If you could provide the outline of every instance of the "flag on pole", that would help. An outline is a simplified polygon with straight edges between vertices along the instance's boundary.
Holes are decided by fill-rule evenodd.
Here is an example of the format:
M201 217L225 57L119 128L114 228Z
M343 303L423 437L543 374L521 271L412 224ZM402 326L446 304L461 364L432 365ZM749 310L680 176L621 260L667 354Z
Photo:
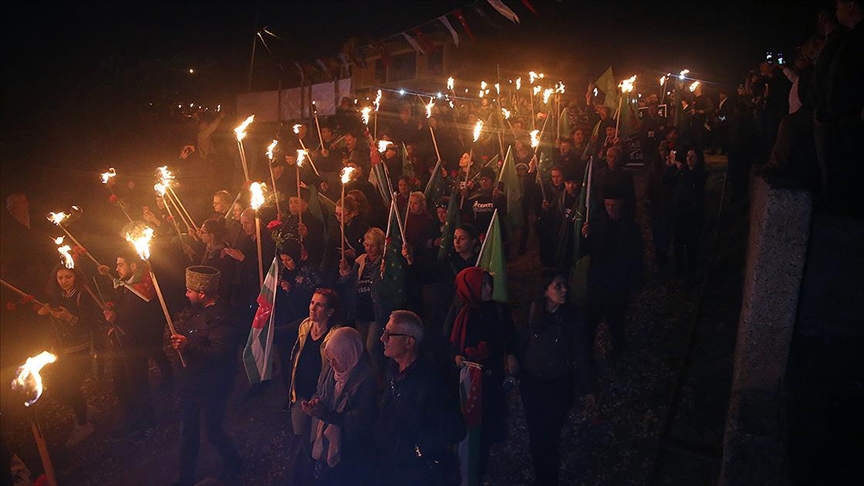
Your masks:
M399 220L399 213L395 200L391 200L387 229L385 236L385 246L381 264L380 279L377 283L378 287L378 294L381 299L391 304L394 308L398 309L404 304L405 294L405 263L402 253L403 241L400 230L403 225Z
M278 258L274 257L257 299L258 308L253 319L248 339L243 352L243 361L250 384L255 384L271 379L272 369L272 352L273 344L276 291L278 283L278 274L279 262Z
M482 412L482 366L476 362L464 361L464 365L460 371L459 389L461 411L466 422L467 434L458 447L458 453L461 468L462 484L473 485L479 484L479 470Z
M493 214L490 224L485 234L485 238L481 247L476 266L482 268L491 274L493 279L493 291L492 300L500 302L508 302L508 296L506 270L503 241L497 208Z
M610 113L614 114L617 110L619 96L617 91L618 87L613 74L611 65L595 82L595 86L604 93L605 97L603 104L610 109ZM598 121L592 129L592 139L597 139L599 130L600 122Z
M434 204L443 196L446 195L446 189L444 181L441 174L441 167L442 161L439 159L434 167L426 186L424 193L428 204L429 202L434 208Z
M523 196L522 185L515 168L515 162L512 153L512 146L508 147L506 155L497 180L504 183L504 187L503 191L507 200L507 213L505 223L511 235L516 228L521 227L523 223L522 200Z
M407 149L404 143L402 145L402 175L407 176L412 179L416 176L413 164L408 157L407 153Z
M572 229L572 236L573 240L571 266L570 270L569 281L570 291L567 299L572 303L580 306L584 305L587 287L587 271L590 260L590 255L582 256L582 250L581 246L582 238L582 227L587 218L589 190L593 173L592 165L594 160L592 157L586 167L586 172L583 178L583 182L576 214L576 220Z
M441 242L439 247L438 260L444 260L448 257L453 246L453 239L455 230L459 224L459 210L456 195L459 193L454 189L450 196L445 223L441 235Z

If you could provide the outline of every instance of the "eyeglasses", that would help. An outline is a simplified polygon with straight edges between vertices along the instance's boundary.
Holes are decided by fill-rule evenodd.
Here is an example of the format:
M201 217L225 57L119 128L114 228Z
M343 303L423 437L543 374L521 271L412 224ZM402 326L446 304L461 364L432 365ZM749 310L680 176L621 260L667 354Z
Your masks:
M386 340L387 339L394 336L415 337L411 335L403 333L397 333L384 330L382 334L382 338Z

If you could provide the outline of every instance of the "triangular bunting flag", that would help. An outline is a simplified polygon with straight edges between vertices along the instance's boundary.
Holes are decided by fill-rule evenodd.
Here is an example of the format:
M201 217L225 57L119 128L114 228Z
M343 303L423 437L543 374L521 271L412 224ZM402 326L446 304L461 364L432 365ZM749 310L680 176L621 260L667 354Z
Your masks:
M469 38L474 41L473 34L469 27L467 20L464 15L461 9L456 9L453 13L462 26Z
M408 33L404 32L401 34L405 39L415 50L421 54L425 54L425 52L414 38L411 37Z
M446 15L438 18L438 19L445 27L450 33L453 39L454 43L458 48L459 44L459 38L458 34L452 26L449 20Z
M500 0L487 0L488 3L494 8L503 16L514 23L519 23L520 21L517 15L508 7Z

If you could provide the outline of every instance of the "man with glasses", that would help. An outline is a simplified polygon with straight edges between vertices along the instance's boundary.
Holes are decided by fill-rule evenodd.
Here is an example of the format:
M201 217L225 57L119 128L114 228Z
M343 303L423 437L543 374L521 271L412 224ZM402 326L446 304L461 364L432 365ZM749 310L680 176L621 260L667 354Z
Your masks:
M459 408L456 383L448 383L435 373L419 349L424 336L423 322L412 311L398 310L392 312L380 339L384 345L384 354L393 361L389 370L390 386L385 392L381 413L374 428L374 442L379 460L376 485L398 485L405 484L437 486L460 484L459 467L454 447L465 437L466 429Z

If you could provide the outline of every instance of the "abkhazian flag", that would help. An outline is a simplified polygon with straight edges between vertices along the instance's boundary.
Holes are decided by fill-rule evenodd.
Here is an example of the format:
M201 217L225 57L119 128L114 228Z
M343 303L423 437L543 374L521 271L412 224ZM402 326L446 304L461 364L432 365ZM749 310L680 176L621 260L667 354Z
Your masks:
M463 484L474 485L479 484L479 470L482 412L482 366L476 362L464 361L464 365L460 370L459 388L460 396L460 408L466 424L467 435L457 447L463 481Z
M439 247L438 260L444 260L448 258L453 247L453 240L455 231L459 223L459 206L456 201L458 193L455 188L451 193L444 226L442 230L441 238L441 242Z
M508 302L508 297L507 280L503 241L499 218L498 210L496 209L485 235L476 266L481 268L490 273L493 279L493 292L492 299L499 302Z
M398 309L404 304L405 294L405 262L402 253L403 241L401 237L400 227L404 227L404 222L400 222L395 200L391 200L387 231L385 235L385 247L381 263L380 278L377 282L379 295L388 302L390 302Z
M272 354L274 331L274 324L276 292L278 283L278 274L279 262L278 258L274 257L257 298L258 308L253 319L248 339L243 352L243 361L250 384L255 384L271 379L272 369Z

